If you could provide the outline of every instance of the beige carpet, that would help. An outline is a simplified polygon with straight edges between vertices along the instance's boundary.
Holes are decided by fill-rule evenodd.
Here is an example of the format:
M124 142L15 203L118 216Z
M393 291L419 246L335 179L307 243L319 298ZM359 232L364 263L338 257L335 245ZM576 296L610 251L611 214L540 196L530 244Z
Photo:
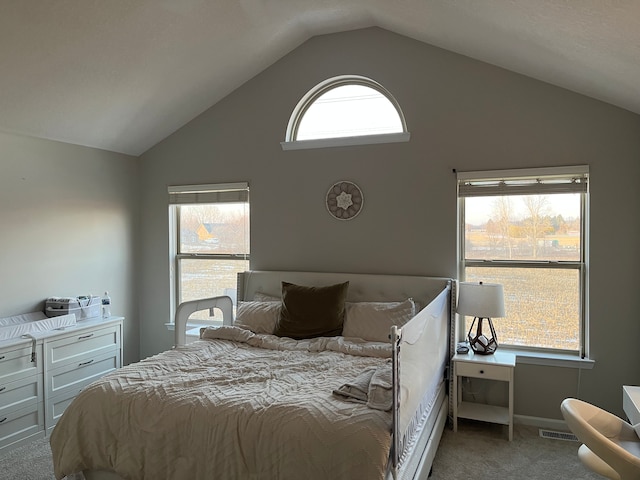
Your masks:
M0 480L54 480L52 458L49 446L48 439L42 438L17 448L5 454L0 454Z
M531 480L572 480L576 479L597 480L603 478L585 469L578 459L577 452L580 443L573 441L540 438L538 427L515 425L513 442L508 441L506 426L461 420L456 434L448 426L445 430L433 466L431 480L489 479L512 480L524 479Z
M506 427L477 422L460 421L458 433L454 433L448 426L445 430L434 463L431 480L516 480L520 479L535 480L572 480L576 479L593 480L602 478L587 471L577 459L578 442L540 438L537 428L517 425L514 431L514 440L508 443ZM47 439L40 439L5 454L0 454L0 480L54 480L51 456Z

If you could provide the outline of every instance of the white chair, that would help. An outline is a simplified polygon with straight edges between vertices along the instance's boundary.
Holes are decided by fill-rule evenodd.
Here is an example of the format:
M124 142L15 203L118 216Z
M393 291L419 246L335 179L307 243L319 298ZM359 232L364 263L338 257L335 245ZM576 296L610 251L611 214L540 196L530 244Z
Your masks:
M574 398L567 398L562 402L561 407L562 414L570 429L583 444L578 451L579 459L591 470L607 478L617 480L640 480L640 439L636 433L633 426L618 417L591 404Z

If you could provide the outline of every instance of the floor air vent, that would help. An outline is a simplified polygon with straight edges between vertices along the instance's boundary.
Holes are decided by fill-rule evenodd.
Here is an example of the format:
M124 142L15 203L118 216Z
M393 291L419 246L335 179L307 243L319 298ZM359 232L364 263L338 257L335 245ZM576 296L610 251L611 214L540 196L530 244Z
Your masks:
M578 439L573 433L555 431L543 429L539 429L539 433L540 437L551 439L563 440L570 441L578 441Z

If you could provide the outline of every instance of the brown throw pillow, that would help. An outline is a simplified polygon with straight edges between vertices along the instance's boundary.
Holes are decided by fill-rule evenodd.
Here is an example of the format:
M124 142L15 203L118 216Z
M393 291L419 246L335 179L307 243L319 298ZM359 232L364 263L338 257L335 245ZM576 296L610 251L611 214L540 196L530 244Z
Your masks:
M282 281L282 306L279 318L275 328L274 335L296 339L301 339L319 337L337 336L342 334L345 311L345 303L349 282L327 286L316 287L301 286Z

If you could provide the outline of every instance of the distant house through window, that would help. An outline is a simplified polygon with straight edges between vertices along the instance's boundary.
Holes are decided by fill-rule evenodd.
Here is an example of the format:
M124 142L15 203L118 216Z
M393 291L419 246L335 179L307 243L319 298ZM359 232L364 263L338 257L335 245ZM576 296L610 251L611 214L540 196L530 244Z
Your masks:
M409 135L403 113L397 101L383 86L373 80L361 76L347 75L332 78L322 82L309 91L299 102L291 115L287 129L285 140L282 144L284 150L332 146L401 142L409 140Z

